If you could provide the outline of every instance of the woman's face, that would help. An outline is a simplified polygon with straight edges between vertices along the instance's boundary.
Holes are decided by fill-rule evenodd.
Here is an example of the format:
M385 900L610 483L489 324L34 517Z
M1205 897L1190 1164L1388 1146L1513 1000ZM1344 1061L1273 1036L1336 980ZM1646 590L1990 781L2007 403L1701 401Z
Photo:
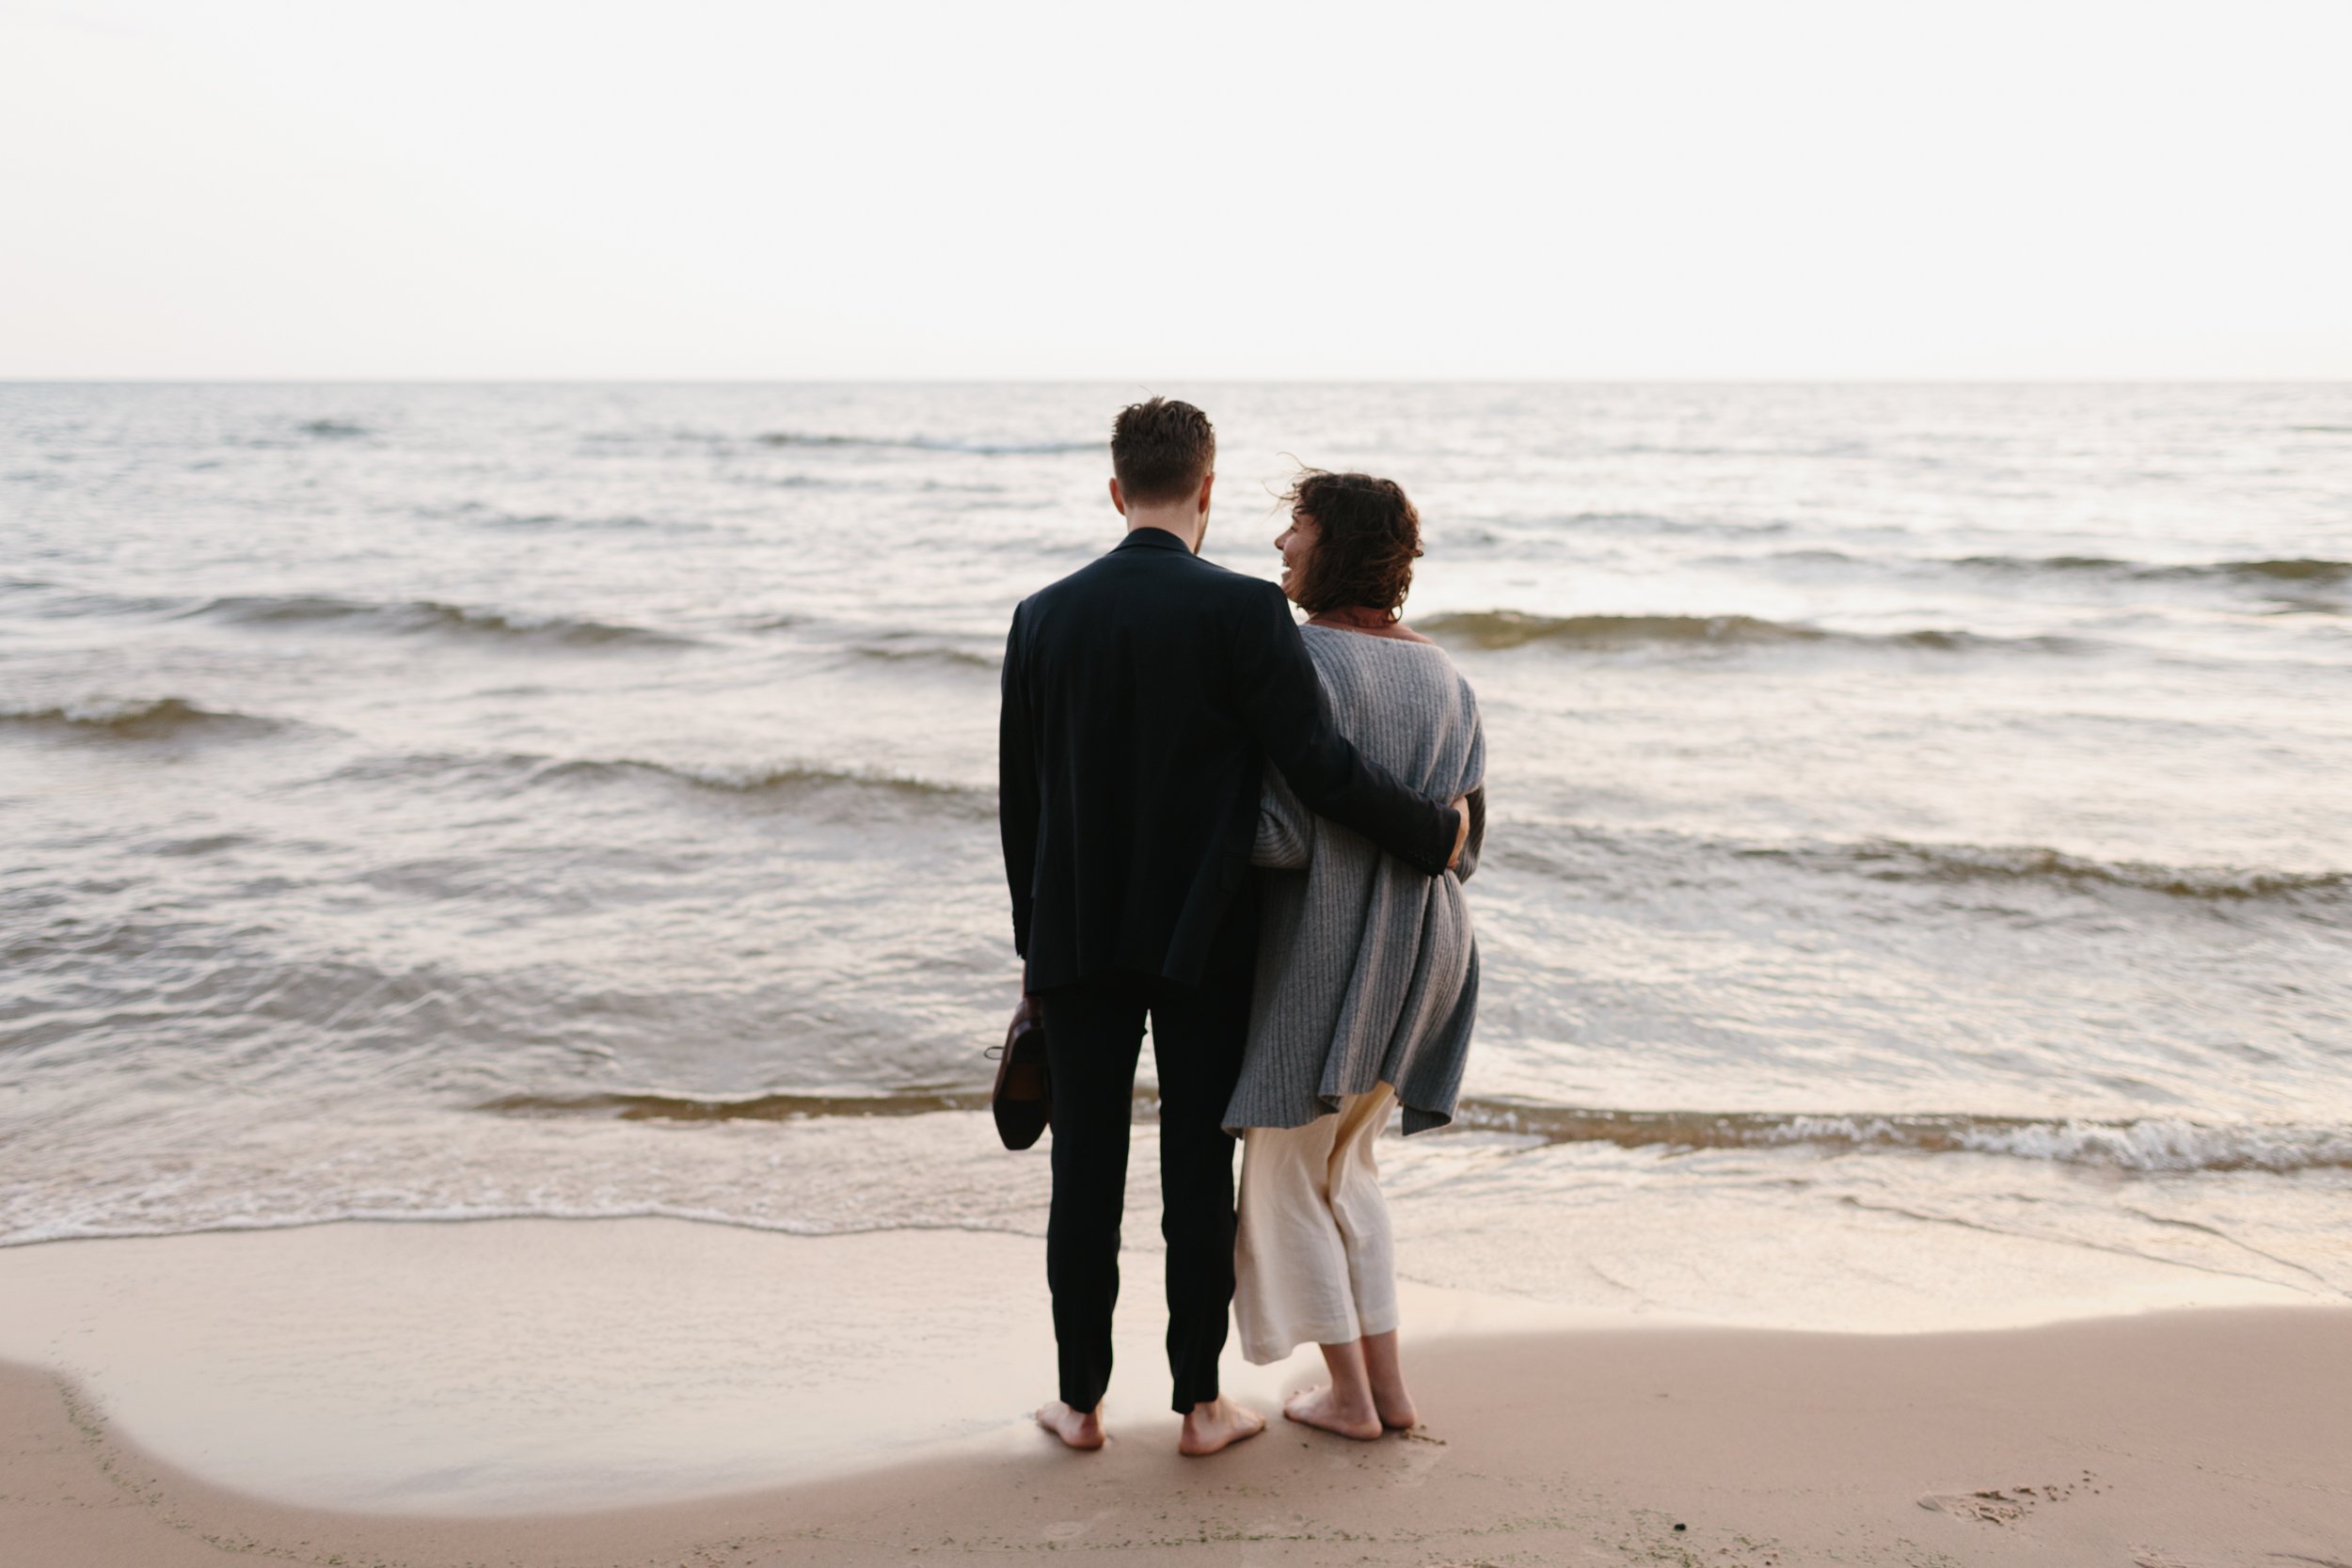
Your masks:
M1274 546L1282 557L1285 565L1279 581L1283 591L1295 603L1298 601L1298 589L1305 583L1308 564L1320 533L1312 518L1300 510L1293 509L1287 528L1274 540Z

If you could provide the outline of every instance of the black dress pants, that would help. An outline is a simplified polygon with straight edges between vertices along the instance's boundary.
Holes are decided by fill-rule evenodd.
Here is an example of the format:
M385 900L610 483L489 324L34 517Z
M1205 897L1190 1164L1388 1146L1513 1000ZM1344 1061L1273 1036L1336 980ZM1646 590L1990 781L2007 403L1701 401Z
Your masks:
M1074 1409L1090 1410L1101 1401L1109 1379L1135 1076L1147 1013L1151 1021L1160 1093L1162 1230L1167 1245L1168 1352L1173 1381L1172 1407L1180 1412L1218 1398L1218 1370L1234 1288L1234 1140L1220 1126L1240 1069L1248 1020L1256 945L1255 902L1245 894L1221 931L1200 985L1190 986L1155 976L1102 976L1041 994L1052 1086L1052 1194L1047 1249L1061 1399Z

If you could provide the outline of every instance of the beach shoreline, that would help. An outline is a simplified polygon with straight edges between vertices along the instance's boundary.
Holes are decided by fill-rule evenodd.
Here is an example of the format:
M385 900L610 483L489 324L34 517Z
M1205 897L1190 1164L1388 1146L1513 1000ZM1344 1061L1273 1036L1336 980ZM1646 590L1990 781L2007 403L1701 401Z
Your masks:
M1106 1551L1134 1563L1430 1564L1613 1563L2135 1564L2141 1568L2247 1568L2336 1562L2352 1541L2344 1410L2352 1402L2352 1323L2333 1309L2226 1309L1915 1339L1681 1328L1437 1340L1420 1357L1439 1419L1417 1433L1359 1445L1277 1421L1268 1435L1207 1462L1175 1455L1172 1420L1137 1423L1100 1455L1067 1454L1039 1432L1009 1429L962 1452L785 1486L600 1512L475 1517L344 1513L262 1501L163 1465L115 1430L101 1409L55 1373L0 1363L0 1446L9 1481L0 1500L0 1562L14 1568L172 1568L248 1559L428 1568L994 1560L1061 1550Z
M1425 1427L1366 1445L1274 1421L1268 1435L1205 1462L1179 1459L1151 1340L1158 1314L1152 1255L1133 1253L1107 1451L1066 1454L1021 1415L1042 1378L1041 1319L986 1326L1035 1281L987 1282L1036 1248L1027 1239L895 1232L817 1242L662 1222L511 1222L475 1227L364 1226L11 1249L0 1261L12 1307L0 1389L0 1566L164 1568L251 1557L341 1564L856 1564L1104 1549L1141 1563L2133 1563L2144 1568L2267 1568L2352 1556L2352 1309L2328 1306L2188 1308L1986 1331L1864 1335L1509 1315L1510 1304L1424 1291L1406 1332ZM864 1402L922 1402L967 1419L932 1431L839 1428L855 1462L713 1487L654 1473L624 1508L584 1509L661 1445L724 1445L730 1381L752 1385L769 1421L829 1427ZM513 1460L580 1474L565 1506L446 1507L454 1484L370 1505L351 1465L401 1455L430 1416L451 1470L514 1444ZM690 1248L701 1317L589 1346L609 1322L532 1323L546 1291L570 1291L564 1259L646 1275L663 1247ZM880 1297L957 1260L938 1286L974 1298L973 1318L936 1317L922 1334L868 1315L843 1338L775 1291L799 1277L812 1301L861 1276ZM599 1409L642 1393L679 1424L596 1453L547 1448L547 1433L580 1424L580 1409L548 1405L568 1387ZM326 1507L222 1481L305 1454L334 1456L346 1501ZM403 1276L447 1313L446 1334L393 1343L363 1300ZM1314 1373L1311 1352L1232 1389L1267 1412ZM211 1276L244 1313L215 1342L175 1326L214 1310L199 1282ZM501 1319L462 1260L498 1256L514 1314ZM280 1321L270 1300L325 1269L345 1275ZM742 1332L805 1345L799 1359L741 1363ZM558 1375L489 1378L485 1368L526 1361L543 1342ZM209 1386L188 1361L243 1344ZM324 1300L352 1302L351 1316L301 1330ZM771 1398L793 1375L808 1378L805 1402ZM391 1428L338 1447L338 1428ZM615 1432L647 1417L619 1408Z
M1009 1157L982 1106L1016 979L996 816L1002 653L1012 606L1117 545L1103 436L1126 391L1092 385L351 385L0 387L0 458L15 554L0 584L0 784L16 853L0 903L0 1244L357 1218L665 1214L808 1233L936 1227L1036 1233L1048 1205L1045 1151ZM1491 845L1470 883L1483 997L1456 1127L1381 1146L1402 1265L1429 1280L1754 1325L1966 1327L2178 1301L2184 1277L2344 1299L2352 1183L2352 387L1332 386L1197 385L1224 454L1208 560L1271 578L1274 510L1300 461L1395 478L1423 514L1410 614L1474 689L1494 762ZM1129 1199L1157 1202L1155 1139L1136 1138Z

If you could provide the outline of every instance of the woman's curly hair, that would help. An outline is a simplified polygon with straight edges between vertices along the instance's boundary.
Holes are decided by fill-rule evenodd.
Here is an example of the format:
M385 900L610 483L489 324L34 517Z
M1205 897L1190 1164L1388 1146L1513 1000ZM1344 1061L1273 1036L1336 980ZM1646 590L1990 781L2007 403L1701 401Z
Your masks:
M1367 607L1399 620L1412 580L1412 562L1422 555L1419 514L1398 483L1366 474L1303 470L1282 498L1295 515L1304 515L1315 524L1318 536L1301 580L1293 584L1295 600L1311 614L1350 607Z

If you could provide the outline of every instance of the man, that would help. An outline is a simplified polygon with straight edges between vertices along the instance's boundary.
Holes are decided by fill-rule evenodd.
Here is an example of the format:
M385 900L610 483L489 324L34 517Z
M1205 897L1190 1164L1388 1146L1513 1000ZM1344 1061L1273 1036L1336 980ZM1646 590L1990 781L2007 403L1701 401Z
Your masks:
M1102 1446L1100 1404L1108 1379L1134 1080L1146 1015L1151 1017L1161 1099L1163 1234L1167 1241L1168 1346L1184 1454L1209 1454L1263 1430L1263 1418L1220 1397L1216 1373L1234 1285L1233 1141L1220 1127L1246 1039L1257 930L1249 867L1264 762L1279 766L1302 801L1432 876L1460 852L1465 815L1406 789L1334 733L1319 681L1279 588L1199 560L1214 483L1215 431L1197 407L1158 398L1122 409L1113 426L1111 501L1127 520L1127 537L1107 554L1018 606L1006 647L1000 727L1000 825L1025 981L1024 1007L1042 1010L1052 1089L1052 1180L1047 1265L1058 1350L1059 1393L1037 1417L1073 1449Z

